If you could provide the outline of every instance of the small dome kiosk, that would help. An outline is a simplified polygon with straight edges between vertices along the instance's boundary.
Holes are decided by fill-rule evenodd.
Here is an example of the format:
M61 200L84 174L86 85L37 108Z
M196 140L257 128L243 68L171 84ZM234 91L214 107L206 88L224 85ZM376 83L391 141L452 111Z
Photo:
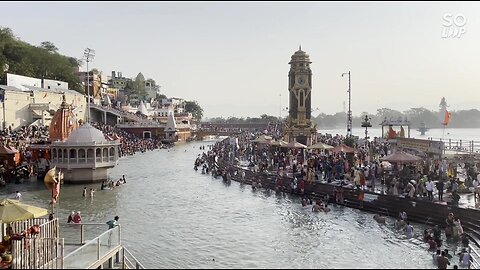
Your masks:
M119 157L119 152L118 150L120 142L116 141L107 141L101 131L86 123L71 133L66 141L54 141L51 145L51 167L55 166L64 172L64 183L83 183L100 182L108 178L108 169L117 165Z

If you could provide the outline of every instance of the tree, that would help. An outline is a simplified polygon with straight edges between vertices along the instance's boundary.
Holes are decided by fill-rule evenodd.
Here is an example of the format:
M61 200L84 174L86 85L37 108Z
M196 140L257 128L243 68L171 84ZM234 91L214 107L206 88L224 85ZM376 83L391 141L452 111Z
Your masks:
M166 95L157 93L156 96L156 100L158 101L162 101L160 100L165 99L168 97Z
M215 118L211 118L210 117L209 122L216 123L224 123L227 121L222 117L213 117Z
M192 114L192 116L198 121L200 121L202 119L203 115L203 110L197 102L198 101L186 101L185 104L185 112L193 113Z
M382 121L385 119L389 120L390 119L398 119L399 117L403 117L403 114L399 111L394 110L389 108L380 108L382 109L377 109L377 113L376 116Z
M262 114L260 117L263 123L264 122L274 122L278 121L278 117L274 116L270 116L266 114Z
M82 64L82 60L72 57L69 57L67 58L71 66L76 67L80 66Z
M43 41L45 42L41 42L40 47L44 49L45 49L51 53L57 53L58 51L58 49L52 42L48 41Z
M42 43L37 47L22 41L15 37L10 29L0 27L0 67L9 67L7 72L15 74L32 77L65 81L69 84L69 88L82 93L84 91L79 79L74 72L79 65L79 61L74 58L61 55L57 53L58 49L53 43L47 41ZM0 82L6 82L6 69L0 68Z
M124 89L125 93L126 96L128 97L133 94L135 94L134 85L133 81L130 79L129 78L126 82Z
M422 107L418 108L412 108L409 110L404 112L405 116L409 119L413 127L420 127L422 123L424 123L429 127L434 127L438 126L436 114Z

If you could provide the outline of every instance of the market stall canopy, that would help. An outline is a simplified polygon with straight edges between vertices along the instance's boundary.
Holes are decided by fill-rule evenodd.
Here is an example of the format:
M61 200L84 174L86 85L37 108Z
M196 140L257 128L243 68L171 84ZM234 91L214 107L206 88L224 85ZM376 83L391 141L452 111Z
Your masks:
M311 145L306 148L311 149L316 149L325 150L332 149L335 147L322 143L323 142L318 142L318 143Z
M298 142L294 141L289 143L288 144L283 146L283 147L288 148L302 148L306 149L307 147L307 146Z
M282 140L277 140L279 141L275 141L271 142L271 145L274 146L278 146L282 147L288 145L288 142L286 142Z
M344 144L340 144L342 145L339 145L331 149L331 151L336 153L340 152L347 153L354 153L355 151L355 149L348 146Z
M260 136L250 142L259 143L270 143L272 139L272 137L266 135L262 135Z
M0 219L3 223L7 223L29 219L42 217L43 216L48 215L48 210L46 209L33 206L21 203L17 200L5 199L0 202Z
M382 159L383 161L387 161L393 163L411 163L418 162L422 160L422 158L416 156L402 151L398 151L394 153L387 156Z

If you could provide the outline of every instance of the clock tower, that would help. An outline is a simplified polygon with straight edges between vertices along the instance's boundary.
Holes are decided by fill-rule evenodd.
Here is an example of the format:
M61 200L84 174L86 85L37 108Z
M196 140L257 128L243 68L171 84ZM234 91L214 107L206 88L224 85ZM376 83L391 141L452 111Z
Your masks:
M284 140L289 142L296 141L308 146L316 143L317 135L316 124L311 121L311 100L312 78L312 72L310 68L311 62L308 55L300 48L291 56L290 69L288 76L289 106L289 115L288 115L284 130Z

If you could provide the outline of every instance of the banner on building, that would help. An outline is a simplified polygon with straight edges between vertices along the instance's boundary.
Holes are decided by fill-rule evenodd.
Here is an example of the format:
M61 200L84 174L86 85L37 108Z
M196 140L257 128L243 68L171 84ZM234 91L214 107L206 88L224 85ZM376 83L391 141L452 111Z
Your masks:
M443 152L444 147L444 143L440 141L429 140L425 140L409 138L396 138L397 140L397 147L400 148L405 149L409 149L419 151L426 153L437 154L441 155Z

